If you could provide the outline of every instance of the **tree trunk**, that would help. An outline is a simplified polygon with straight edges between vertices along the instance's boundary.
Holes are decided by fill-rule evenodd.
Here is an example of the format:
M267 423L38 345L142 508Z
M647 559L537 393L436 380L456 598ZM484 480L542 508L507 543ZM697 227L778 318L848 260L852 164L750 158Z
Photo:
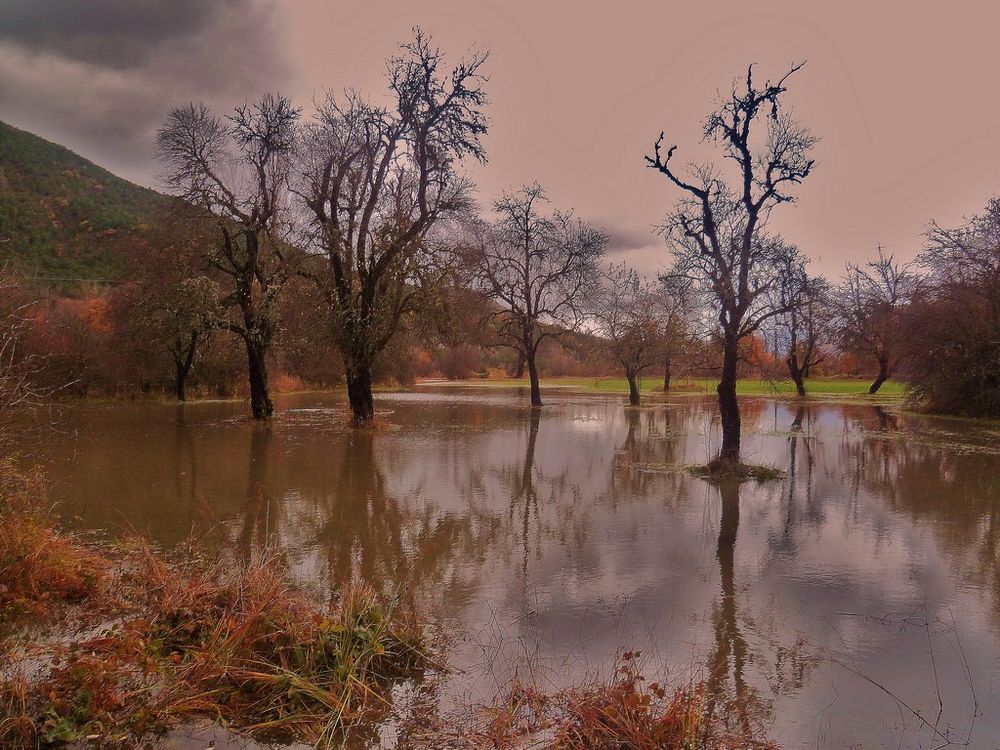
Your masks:
M876 394L880 388L889 377L889 367L888 358L882 355L879 359L879 373L869 388L868 393L872 395Z
M663 389L664 392L669 392L671 384L671 361L669 357L665 361L664 366Z
M538 512L537 495L533 473L537 438L541 415L541 409L531 408L530 413L528 439L520 484L515 493L513 500L523 499L524 507L522 518L521 540L522 544L522 574L526 577L529 558L529 541L530 519L533 511L537 517Z
M739 408L736 394L738 355L738 340L736 336L727 334L724 341L722 374L717 389L722 429L722 442L718 459L720 463L734 467L738 465L740 460L740 438L741 429Z
M734 712L749 736L750 724L746 709L746 685L744 674L748 651L747 644L740 631L736 597L735 576L735 549L740 522L739 495L739 483L732 478L719 484L721 500L721 515L717 551L721 583L721 593L714 628L715 649L708 661L709 673L706 682L706 707L708 712L714 711L717 702L726 700L731 694L726 685L731 666L737 706Z
M795 384L797 393L800 397L804 397L806 393L804 382L804 370L800 368L798 363L797 354L793 351L786 359L786 364L791 377Z
M531 401L531 406L539 407L543 405L541 399L539 381L535 358L535 354L533 351L526 355L526 362L529 374Z
M196 348L198 341L198 337L196 333L192 333L190 337L190 341L186 352L180 353L180 347L174 350L175 374L175 391L176 399L180 402L186 402L186 380L192 368Z
M247 342L248 366L252 417L257 420L270 418L273 413L273 405L269 395L268 381L264 348Z
M354 362L346 366L346 377L349 401L354 423L359 425L370 422L374 415L371 370L370 365L366 362Z
M175 389L175 393L177 401L182 402L186 402L186 382L187 372L182 366L178 365L176 370Z
M640 403L640 394L635 373L626 370L626 375L629 386L629 404L632 406L638 406Z
M525 364L525 358L522 352L518 351L517 354L517 359L513 375L514 378L519 379L524 376Z

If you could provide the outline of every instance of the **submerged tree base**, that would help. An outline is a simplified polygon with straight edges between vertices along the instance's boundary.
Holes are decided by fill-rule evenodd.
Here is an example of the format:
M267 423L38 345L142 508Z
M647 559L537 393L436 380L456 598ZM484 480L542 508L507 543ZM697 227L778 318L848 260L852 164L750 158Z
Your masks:
M785 473L774 466L745 464L741 462L730 462L718 458L704 465L692 465L685 467L688 472L703 479L714 482L731 481L752 481L762 482L775 481L784 477Z

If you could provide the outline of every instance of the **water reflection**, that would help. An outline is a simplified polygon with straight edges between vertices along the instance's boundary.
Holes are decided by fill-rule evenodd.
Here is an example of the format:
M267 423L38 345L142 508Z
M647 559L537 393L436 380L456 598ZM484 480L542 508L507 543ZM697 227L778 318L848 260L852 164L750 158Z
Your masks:
M771 704L774 736L788 746L916 745L929 739L916 721L902 721L892 699L836 664L843 663L884 683L910 705L936 710L938 688L945 697L944 723L964 732L976 698L982 710L976 737L1000 736L1000 551L1000 443L995 426L903 414L866 405L747 401L746 450L753 460L785 469L780 483L711 486L677 469L710 457L718 437L712 402L689 398L629 410L617 399L555 392L544 410L531 410L514 391L443 390L385 396L385 427L373 433L343 429L343 403L323 394L285 399L273 426L252 425L238 418L240 404L82 405L67 410L65 430L40 449L67 521L117 532L133 526L170 546L190 534L243 555L264 544L278 547L301 582L325 597L356 576L441 618L455 637L450 695L490 698L499 683L530 655L536 673L559 685L604 666L618 648L637 647L656 655L677 673L701 664L714 705L732 707L739 722L752 723Z
M268 490L266 481L268 468L267 464L272 440L272 430L270 425L256 424L251 426L246 503L236 541L237 546L243 559L249 559L253 551L267 547L274 534L279 519L273 496Z
M740 517L740 483L725 480L717 485L721 503L721 516L716 555L719 565L721 588L718 607L714 616L714 650L708 662L709 674L706 687L708 696L709 711L713 712L719 699L731 695L743 730L748 734L751 729L747 713L749 700L744 674L748 649L738 624L734 560ZM732 672L733 690L729 691L724 684Z
M512 490L508 520L512 528L519 523L522 551L523 549L521 571L523 577L527 576L529 553L529 539L530 523L533 515L537 525L539 521L538 494L534 473L535 469L535 450L541 418L541 408L531 408L529 414L525 454L520 472L513 472L511 478Z

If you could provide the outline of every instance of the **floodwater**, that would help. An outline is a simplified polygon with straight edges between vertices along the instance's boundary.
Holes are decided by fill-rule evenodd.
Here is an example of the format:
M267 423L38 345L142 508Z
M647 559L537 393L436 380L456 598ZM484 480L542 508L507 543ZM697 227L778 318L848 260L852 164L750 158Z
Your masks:
M346 430L343 401L330 393L278 398L279 416L270 427L249 424L242 403L86 404L63 407L40 455L66 521L116 534L132 528L170 546L194 533L202 542L242 553L265 541L278 546L301 583L325 594L358 575L385 592L412 600L452 636L448 657L455 668L439 688L444 706L491 698L516 671L554 688L609 669L622 648L642 649L648 678L707 679L711 692L733 697L785 748L933 748L949 742L972 748L1000 748L1000 425L929 418L864 404L744 400L744 458L784 470L783 480L716 487L677 468L709 459L719 436L712 401L688 396L627 410L621 397L548 389L545 409L532 411L521 390L444 385L376 396L381 425L374 433Z

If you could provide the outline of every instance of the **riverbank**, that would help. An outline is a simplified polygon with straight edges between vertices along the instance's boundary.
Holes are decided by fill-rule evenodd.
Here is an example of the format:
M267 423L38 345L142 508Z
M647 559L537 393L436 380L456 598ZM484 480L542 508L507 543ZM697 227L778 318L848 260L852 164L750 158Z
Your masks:
M17 475L5 467L0 495L0 648L0 747L15 749L154 747L178 727L215 725L257 747L304 743L317 747L366 746L377 740L379 727L391 718L397 724L397 748L410 750L536 747L551 750L601 749L628 746L643 750L770 748L761 723L737 726L730 708L719 710L701 682L669 687L644 678L639 652L620 653L611 676L552 693L516 678L491 705L468 706L445 717L418 705L405 715L394 713L394 686L420 684L427 670L448 671L427 653L426 627L412 612L403 614L361 582L352 582L323 606L294 587L279 555L263 551L244 558L203 558L193 542L167 556L137 537L113 543L62 531L38 501L43 489L37 476Z
M34 498L40 487L37 479L6 475L0 505L0 655L0 746L7 748L86 747L133 747L189 722L215 722L241 736L282 742L333 743L357 726L374 724L388 715L392 685L417 678L428 663L422 629L411 615L402 613L362 583L352 583L327 604L319 604L292 585L280 557L264 549L242 559L221 555L205 560L192 545L167 557L138 537L111 544L61 531Z

